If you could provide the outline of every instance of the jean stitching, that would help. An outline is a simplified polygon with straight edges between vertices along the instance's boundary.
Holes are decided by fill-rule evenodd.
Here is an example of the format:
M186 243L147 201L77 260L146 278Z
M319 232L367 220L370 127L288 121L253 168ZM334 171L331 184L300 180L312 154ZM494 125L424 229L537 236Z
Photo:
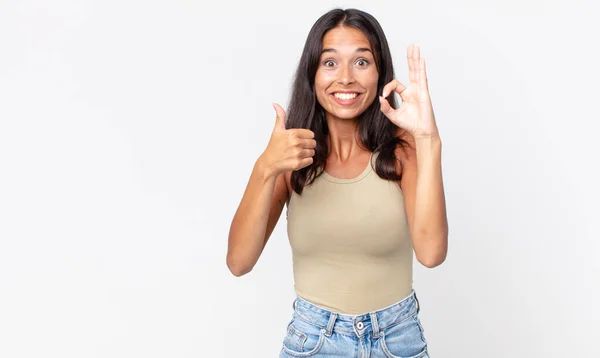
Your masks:
M316 322L298 312L296 312L296 314L298 318L306 323L313 325L318 328L321 329L326 328L326 326L322 326Z
M394 358L400 358L391 352L387 346L385 339L385 334L382 334L380 337L382 350L387 357ZM428 348L426 344L425 347L423 351L416 356L414 357L417 358L429 357L428 352Z
M386 328L392 327L401 323L409 319L418 313L416 309L413 309L410 313L405 315L401 316L403 318L394 321L386 326L379 329L381 330L388 329Z
M421 323L417 315L416 314L413 318L415 321L419 329L420 333L421 341L422 339L423 343L427 344L427 342L424 335L424 328L423 328Z
M318 353L321 349L324 343L325 339L325 337L322 331L321 331L319 335L319 338L315 347L311 350L307 352L302 352L301 353L302 349L298 350L301 352L295 352L284 345L283 346L284 351L289 355L291 355L297 357L311 357Z

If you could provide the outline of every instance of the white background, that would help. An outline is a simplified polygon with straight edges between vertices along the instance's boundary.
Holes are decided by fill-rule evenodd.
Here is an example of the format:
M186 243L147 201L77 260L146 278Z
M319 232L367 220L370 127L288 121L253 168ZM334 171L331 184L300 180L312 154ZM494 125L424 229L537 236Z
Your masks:
M287 105L292 77L309 29L319 16L336 6L361 8L379 19L390 42L397 78L407 82L406 47L418 43L427 62L430 90L443 143L443 169L450 229L448 261L432 270L415 263L414 284L422 305L421 316L432 357L600 357L600 302L598 131L599 61L597 7L593 2L507 1L418 1L218 2L209 5L196 1L2 1L0 7L0 357L277 357L292 312L293 276L284 215L253 272L238 279L229 273L225 263L228 229L255 161L266 146L276 117L270 102Z

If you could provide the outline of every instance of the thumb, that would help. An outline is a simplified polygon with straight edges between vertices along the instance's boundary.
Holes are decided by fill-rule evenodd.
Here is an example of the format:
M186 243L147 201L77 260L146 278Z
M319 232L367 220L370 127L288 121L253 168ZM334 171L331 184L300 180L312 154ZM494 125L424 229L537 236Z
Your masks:
M278 104L273 102L273 106L276 112L276 116L275 129L284 130L286 129L285 126L286 115L285 110Z

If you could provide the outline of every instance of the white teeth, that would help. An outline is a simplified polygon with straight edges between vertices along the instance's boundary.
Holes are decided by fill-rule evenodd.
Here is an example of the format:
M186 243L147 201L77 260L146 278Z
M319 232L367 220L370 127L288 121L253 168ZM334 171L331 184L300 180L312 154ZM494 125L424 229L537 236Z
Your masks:
M334 96L339 99L344 100L350 100L356 98L358 95L358 93L334 93Z

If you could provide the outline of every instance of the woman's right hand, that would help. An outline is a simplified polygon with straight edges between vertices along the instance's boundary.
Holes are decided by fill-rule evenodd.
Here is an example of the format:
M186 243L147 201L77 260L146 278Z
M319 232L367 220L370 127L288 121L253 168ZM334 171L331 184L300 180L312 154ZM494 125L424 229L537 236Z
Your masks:
M273 103L273 106L276 112L276 120L274 129L271 136L267 147L260 158L264 166L272 175L276 176L282 173L301 169L313 163L313 157L315 154L316 141L314 139L314 133L307 129L285 129L285 120L286 114L284 110L279 104Z

